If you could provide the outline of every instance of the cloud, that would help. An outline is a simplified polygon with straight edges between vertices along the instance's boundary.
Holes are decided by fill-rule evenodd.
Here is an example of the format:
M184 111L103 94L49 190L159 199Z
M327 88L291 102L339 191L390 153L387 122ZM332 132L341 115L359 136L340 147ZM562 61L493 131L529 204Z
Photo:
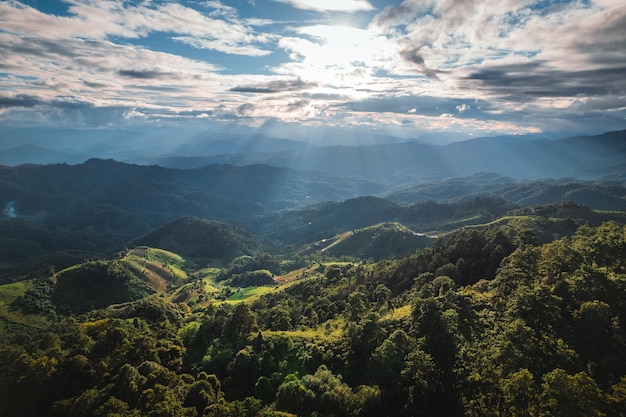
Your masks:
M457 112L461 113L471 107L462 99L453 99L445 97L414 95L407 95L400 97L376 97L363 100L345 102L337 105L350 111L371 113L376 112L383 113L410 114L435 117L444 114L453 114ZM481 108L482 112L492 110L490 104L486 102L477 102L474 107ZM480 117L480 112L476 112L476 117Z
M419 0L404 0L401 4L387 7L373 18L372 25L383 29L387 29L399 25L406 24L414 20L418 13L425 12L428 8L427 2Z
M421 73L427 77L437 77L437 71L430 68L426 65L423 57L420 53L421 47L414 47L412 48L407 48L400 51L400 55L408 64L413 64L418 72Z
M21 107L33 107L43 103L38 97L21 94L17 95L8 95L4 96L0 95L0 108Z
M146 119L148 116L144 113L136 110L135 108L124 113L123 116L126 119L131 119L135 118Z
M458 113L463 113L466 111L472 109L470 108L472 107L465 103L462 104L455 107Z
M118 74L124 77L146 80L151 80L168 79L175 78L174 74L170 72L164 72L156 70L119 70Z
M198 49L202 49L213 50L229 54L238 55L242 55L254 57L270 55L272 51L251 45L232 44L218 40L207 39L185 36L176 36L171 38L172 40L183 43Z
M480 69L467 75L467 80L476 80L480 82L472 85L476 88L482 89L494 94L518 101L526 101L541 98L592 96L612 95L620 91L626 91L626 61L622 67L581 70L566 70L553 68L547 63L534 62L523 65L496 65Z
M222 52L255 56L267 54L267 51L260 50L253 44L266 42L272 39L257 34L238 19L236 10L215 1L204 2L204 7L214 10L207 15L187 6L171 2L161 3L143 2L135 5L119 0L100 1L92 0L64 0L69 4L67 16L48 15L18 2L0 2L0 14L3 18L3 31L26 36L35 36L50 39L74 38L103 40L117 37L133 39L146 37L150 34L159 32L180 35L173 37L177 40L198 48L218 50Z
M313 10L323 12L345 12L368 11L376 10L367 0L273 0L283 3L288 4L295 8L307 10Z
M510 0L488 2L469 0L462 2L451 0L406 0L401 3L384 9L373 18L370 27L386 34L391 45L386 50L398 53L398 58L385 59L379 66L391 74L400 75L420 74L430 78L430 83L421 85L428 94L444 97L491 100L496 107L522 111L526 115L551 106L565 108L578 102L581 97L614 96L626 90L623 74L626 67L626 49L618 47L626 37L626 5L613 1L553 3Z
M273 120L306 125L374 126L413 129L440 128L445 119L460 129L491 131L516 126L524 130L564 126L573 118L577 126L601 119L610 127L625 127L626 55L626 6L620 0L588 0L581 2L539 2L527 0L397 0L377 3L361 0L278 0L253 9L248 2L188 1L63 0L66 9L56 16L13 0L0 2L0 123L74 123L78 125L189 120L202 117L257 125ZM393 4L378 11L372 6L383 4ZM268 14L286 3L277 14ZM342 12L357 12L354 18Z
M317 83L307 82L300 79L293 80L279 80L267 82L267 83L254 86L235 86L228 91L246 93L272 93L288 91L299 91L314 88L318 85Z

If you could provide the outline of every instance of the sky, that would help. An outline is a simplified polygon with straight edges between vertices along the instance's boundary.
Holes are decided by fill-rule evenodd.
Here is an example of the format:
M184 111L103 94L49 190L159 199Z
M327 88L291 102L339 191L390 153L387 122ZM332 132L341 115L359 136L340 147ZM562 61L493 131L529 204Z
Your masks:
M180 126L204 128L235 127L245 130L264 130L279 136L304 134L317 129L354 129L411 138L430 132L462 132L467 135L522 134L562 131L592 134L626 128L626 4L623 0L571 1L543 0L188 0L0 0L0 127L129 128Z

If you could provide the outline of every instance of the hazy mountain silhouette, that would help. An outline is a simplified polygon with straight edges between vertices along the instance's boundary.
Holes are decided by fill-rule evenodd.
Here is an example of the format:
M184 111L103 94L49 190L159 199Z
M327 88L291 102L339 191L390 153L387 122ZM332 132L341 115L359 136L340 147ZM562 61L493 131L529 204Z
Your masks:
M490 172L518 179L565 178L624 180L626 176L626 130L596 136L567 138L558 140L520 138L513 136L482 138L452 143L444 146L438 146L415 142L407 142L368 146L335 146L309 148L306 153L298 154L291 152L267 153L246 153L190 158L174 157L159 159L157 163L164 166L179 168L217 163L240 165L263 163L275 166L327 172L332 175L364 178L384 183L407 184L423 178L449 178L467 176L482 172Z
M0 130L4 138L0 146L0 163L10 165L25 163L82 162L88 158L113 159L133 163L183 169L215 164L245 165L258 164L309 171L317 171L340 177L357 177L389 185L406 185L425 178L449 178L473 175L479 172L491 172L517 179L564 178L623 180L626 176L626 131L611 132L596 136L584 136L559 139L542 139L535 136L504 136L455 141L448 135L443 135L441 145L434 145L434 139L429 137L428 143L382 136L358 146L356 139L350 141L351 145L327 145L334 142L331 135L325 141L311 142L273 138L263 134L243 135L233 133L178 130L167 128L152 131L5 129ZM342 143L341 138L335 138L334 143Z

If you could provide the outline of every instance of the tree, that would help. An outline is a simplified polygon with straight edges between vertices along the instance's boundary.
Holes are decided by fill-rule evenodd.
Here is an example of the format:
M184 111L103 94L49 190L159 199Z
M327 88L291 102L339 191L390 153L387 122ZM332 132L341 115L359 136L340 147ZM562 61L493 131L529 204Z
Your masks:
M612 220L603 224L597 228L591 240L591 252L592 258L598 266L619 271L622 267L626 251L626 246L625 229Z
M599 388L593 379L585 373L581 372L574 375L570 375L562 369L558 368L544 375L542 382L542 389L540 405L540 412L547 416L554 417L602 417L606 415L605 411L607 407L606 399L603 392Z
M297 375L288 375L278 390L276 405L276 409L288 411L304 417L313 416L355 417L377 415L380 402L380 390L374 387L360 386L354 390L342 381L341 376L334 375L325 365L321 365L313 375L308 374L298 380Z
M540 274L544 276L547 282L553 284L559 281L563 273L572 272L577 269L580 263L580 258L572 248L569 238L563 238L541 246L541 258L538 266Z
M536 415L538 404L538 394L533 375L525 368L512 374L502 382L502 389L505 403L508 411L512 417L530 417Z
M253 330L255 325L255 319L249 307L245 302L237 304L232 313L225 322L222 328L222 338L225 342L229 343L236 349L240 348L244 345L247 338Z

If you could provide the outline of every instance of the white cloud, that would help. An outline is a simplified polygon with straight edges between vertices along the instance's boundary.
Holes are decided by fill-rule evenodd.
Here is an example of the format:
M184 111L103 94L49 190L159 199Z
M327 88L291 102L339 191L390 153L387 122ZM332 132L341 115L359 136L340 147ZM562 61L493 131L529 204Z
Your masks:
M274 0L279 2L288 4L298 9L311 10L326 12L336 11L343 12L370 11L376 9L366 0Z
M250 56L252 57L271 55L272 51L266 49L262 49L251 45L229 44L222 41L188 36L177 36L170 39L186 44L195 48L202 49L213 50L229 54Z
M456 109L458 113L462 113L466 111L471 109L471 106L470 106L466 104L461 104L463 105L458 105L457 104Z
M241 118L250 124L272 119L311 124L408 126L435 127L446 121L460 129L488 131L512 128L507 123L518 117L520 130L549 125L547 114L558 119L557 110L571 116L596 111L624 118L626 50L621 47L626 36L626 5L618 0L557 3L528 0L405 0L378 12L366 29L335 25L334 13L327 13L315 22L301 20L302 12L289 9L289 22L254 17L240 18L237 9L217 0L178 2L168 1L66 0L68 16L49 15L13 0L0 2L0 74L0 88L6 101L16 106L1 109L3 120L37 110L37 116L59 121L63 116L85 124L91 119L76 108L103 109L120 118L137 115L127 120L182 117L189 110L189 118L213 117ZM208 61L222 56L209 51L248 57L266 65L264 75L248 74L228 75L221 67L172 53L154 51L153 34L165 34L161 42L175 41L201 50L195 55ZM335 12L375 11L371 3L364 0L275 0L306 11ZM360 103L382 97L394 102L393 110L382 108L363 110L348 109L346 103ZM430 109L417 102L402 101L408 97L435 97L446 105ZM300 80L306 88L273 88L286 80ZM466 104L478 99L483 107ZM130 39L145 46L127 44ZM274 53L277 47L288 54Z
M138 118L143 119L147 118L147 115L145 113L135 110L137 109L132 109L123 114L123 116L125 119L129 119Z
M119 45L106 41L86 41L78 39L52 40L24 37L0 33L0 54L3 58L4 71L17 73L20 77L0 78L0 87L39 97L43 101L56 100L57 96L70 94L96 105L115 105L134 101L141 105L178 102L181 106L188 100L184 98L195 87L202 86L206 92L198 91L193 94L200 98L220 89L220 79L214 74L219 68L210 64L192 60L179 56L126 45Z
M67 0L70 16L58 16L46 14L17 2L0 2L0 14L3 20L2 31L28 36L36 36L52 39L76 38L102 40L114 37L131 38L141 38L156 32L172 33L181 35L180 39L194 39L195 42L187 41L188 45L230 53L257 56L268 53L253 44L271 41L271 37L257 34L237 18L236 10L215 1L206 2L205 6L214 10L206 15L195 9L176 3L155 3L147 2L132 6L119 0Z

